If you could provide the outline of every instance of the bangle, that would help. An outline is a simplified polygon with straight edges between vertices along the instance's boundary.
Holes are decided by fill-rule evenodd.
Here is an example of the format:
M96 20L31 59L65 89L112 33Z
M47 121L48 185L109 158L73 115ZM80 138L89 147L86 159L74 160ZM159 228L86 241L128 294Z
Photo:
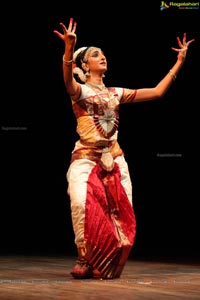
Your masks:
M176 76L171 69L169 72L169 74L172 78L174 82L176 80Z
M73 59L69 60L70 61L66 61L64 58L64 54L63 56L63 63L67 66L68 66L72 65L73 61Z

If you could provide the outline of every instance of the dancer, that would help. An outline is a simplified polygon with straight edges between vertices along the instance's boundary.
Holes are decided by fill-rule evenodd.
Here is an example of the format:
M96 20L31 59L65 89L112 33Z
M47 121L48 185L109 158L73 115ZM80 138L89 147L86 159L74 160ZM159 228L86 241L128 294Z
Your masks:
M70 199L72 221L75 238L75 243L77 247L78 259L70 274L75 278L81 279L98 277L108 279L120 277L131 250L134 244L136 232L136 221L132 199L132 184L127 163L123 151L118 142L119 110L121 104L153 100L164 96L167 91L175 80L185 60L189 45L195 40L193 39L187 41L185 32L182 40L177 36L178 48L172 48L177 54L177 60L171 68L156 86L152 88L132 89L117 87L106 87L104 83L105 72L107 71L107 60L101 48L94 46L86 46L75 50L77 38L76 31L77 23L70 17L68 28L61 22L62 33L56 30L53 32L64 42L65 48L63 58L63 74L66 90L71 100L73 111L77 121L77 131L79 138L76 142L72 152L70 165L67 171L68 192Z

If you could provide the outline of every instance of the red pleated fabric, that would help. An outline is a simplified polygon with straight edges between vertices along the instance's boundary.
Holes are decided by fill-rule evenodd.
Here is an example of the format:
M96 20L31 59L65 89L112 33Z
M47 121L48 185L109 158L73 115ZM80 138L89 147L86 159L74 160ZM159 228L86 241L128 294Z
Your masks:
M85 239L87 246L87 252L85 257L92 266L100 271L103 278L116 278L120 276L134 243L136 232L136 222L134 210L129 201L120 180L120 171L116 162L112 172L105 172L97 162L88 179L85 222Z

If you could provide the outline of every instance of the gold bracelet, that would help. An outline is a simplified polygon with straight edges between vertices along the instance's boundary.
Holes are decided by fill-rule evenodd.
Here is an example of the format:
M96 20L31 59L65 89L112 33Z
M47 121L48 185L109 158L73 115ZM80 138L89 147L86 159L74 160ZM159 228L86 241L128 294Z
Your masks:
M72 65L73 61L73 59L69 60L70 61L66 61L64 58L64 54L63 56L63 63L67 66L68 66Z
M169 72L169 74L172 78L174 82L176 80L176 76L171 69Z

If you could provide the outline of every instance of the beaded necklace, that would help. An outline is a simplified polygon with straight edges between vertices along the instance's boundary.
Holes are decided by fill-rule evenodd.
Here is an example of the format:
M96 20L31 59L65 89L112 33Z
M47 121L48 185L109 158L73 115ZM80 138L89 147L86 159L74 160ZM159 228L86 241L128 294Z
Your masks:
M101 99L102 99L107 102L109 102L110 98L110 94L109 91L104 84L100 84L90 83L86 82L88 83L85 83L85 85L91 88L95 93L100 100L101 103ZM99 92L101 92L105 90L107 93L107 97L106 97L102 95L100 97Z
M97 89L101 91L102 91L107 88L106 87L104 84L98 84L87 82L84 84L92 88L93 89Z

